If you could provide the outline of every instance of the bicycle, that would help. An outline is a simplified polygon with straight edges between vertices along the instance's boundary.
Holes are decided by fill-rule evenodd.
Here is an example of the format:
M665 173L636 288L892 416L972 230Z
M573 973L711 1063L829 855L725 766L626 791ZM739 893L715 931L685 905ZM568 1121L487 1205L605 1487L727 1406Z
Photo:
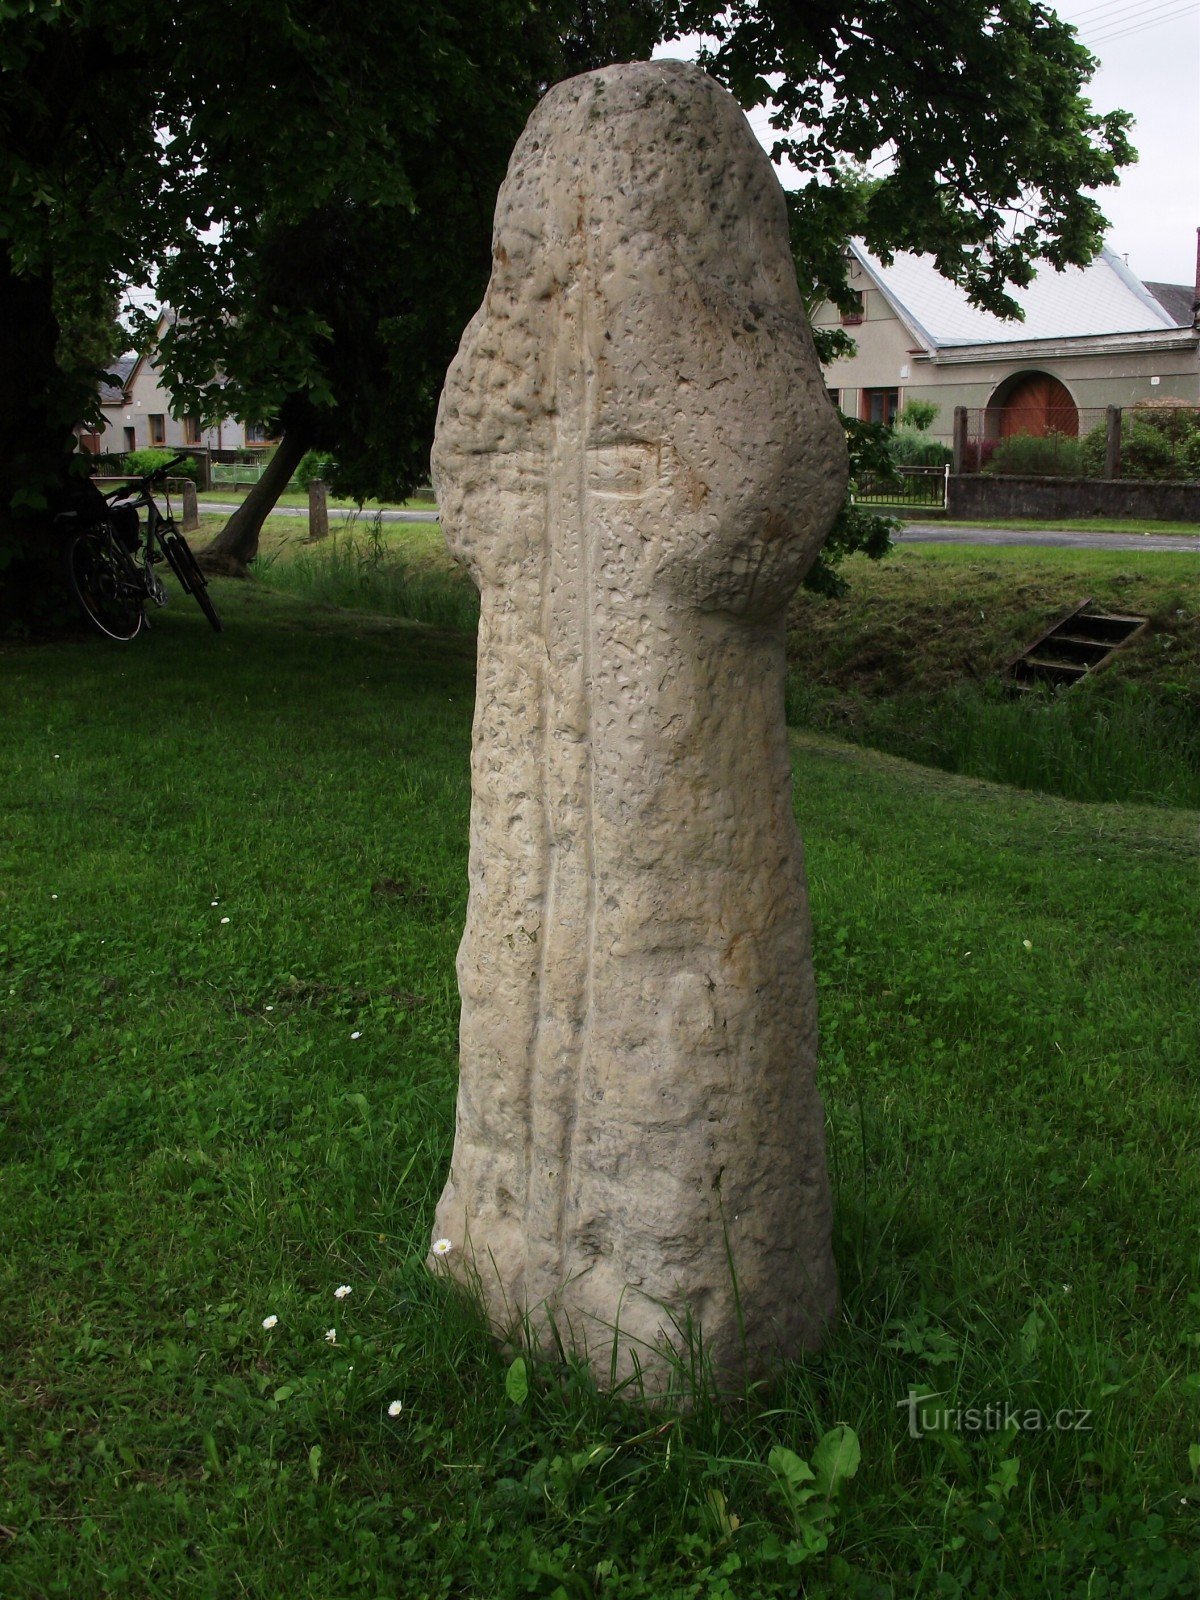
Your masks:
M160 510L153 492L154 486L189 457L183 453L146 476L104 494L105 509L93 518L74 510L61 513L54 521L67 538L64 554L68 582L90 623L108 638L124 642L133 640L147 622L147 601L161 607L168 602L167 590L153 567L165 559L183 589L195 599L215 632L224 627L207 591L207 581L175 521L164 485L165 514ZM146 510L144 524L137 512Z

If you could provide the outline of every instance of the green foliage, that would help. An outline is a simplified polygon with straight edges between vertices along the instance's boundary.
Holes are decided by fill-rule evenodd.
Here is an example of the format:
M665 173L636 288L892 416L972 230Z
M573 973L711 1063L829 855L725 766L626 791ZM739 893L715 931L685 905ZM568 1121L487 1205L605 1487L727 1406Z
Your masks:
M278 416L288 435L335 458L334 491L355 498L404 498L426 478L436 405L447 366L487 284L495 195L520 129L546 86L571 70L649 53L656 36L653 14L645 2L625 10L558 0L531 10L516 0L453 0L432 26L424 7L406 0L407 10L380 13L364 41L358 11L338 43L338 65L319 64L352 80L364 149L345 148L343 130L332 120L315 135L338 154L299 198L276 174L254 209L239 204L222 237L215 274L208 241L186 238L159 275L159 294L181 313L162 343L163 368L174 391L206 414L224 405L243 415Z
M791 0L748 0L731 8L710 0L679 0L670 10L671 25L712 39L703 64L730 87L744 107L770 106L778 153L787 155L803 176L789 203L793 242L807 295L845 305L847 286L841 244L856 233L886 262L897 249L931 253L939 271L965 287L972 301L1004 315L1018 314L1006 286L1025 286L1042 256L1056 266L1088 262L1103 242L1104 220L1091 191L1117 182L1119 170L1133 159L1127 113L1097 114L1083 93L1095 65L1072 27L1042 5L935 0L918 8L886 8L865 12L833 3L798 21ZM863 181L885 149L894 157L883 177ZM1019 220L1012 218L1015 194L1023 196Z
M1200 481L1200 408L1168 402L1141 402L1122 411L1121 476L1132 479L1166 481ZM1104 477L1106 466L1107 428L1102 425L1089 432L1082 442L1082 458L1087 476Z
M951 463L953 455L951 448L940 441L929 439L924 431L900 425L892 434L890 445L892 458L896 465L927 466L944 466Z
M892 534L899 526L898 521L854 504L848 494L826 541L804 580L804 589L833 599L845 593L848 585L838 569L849 555L862 554L873 560L882 559L892 547ZM843 415L841 419L845 430L850 464L850 484L868 480L875 482L895 481L891 447L891 431L883 425L867 423Z
M301 460L294 475L294 480L306 492L312 483L319 480L327 484L331 483L336 473L336 462L331 452L312 450L307 452Z
M900 429L909 429L919 432L927 432L937 418L940 408L932 401L915 398L907 401L897 417Z
M178 451L155 447L150 447L126 453L124 457L124 470L131 476L146 476L156 471L178 455ZM195 459L190 457L173 469L171 478L190 479L194 484L199 482L199 471Z
M1052 431L1044 436L1016 435L1000 440L981 470L993 474L1024 476L1080 477L1085 471L1084 449L1079 439Z
M253 48L231 48L230 37L250 38L223 0L202 0L186 16L122 0L54 5L37 2L0 11L0 110L6 177L0 197L0 315L9 369L20 372L34 400L9 420L0 439L0 518L8 517L15 492L32 487L44 508L60 490L72 426L94 405L103 341L90 337L68 350L63 329L96 326L124 288L148 283L179 314L159 352L175 401L197 415L275 416L316 447L339 441L343 487L358 494L403 492L425 477L435 401L448 360L486 281L494 195L517 132L540 93L594 50L598 61L650 53L658 25L649 7L582 6L563 0L531 9L520 0L446 0L434 16L415 0L368 12L339 0L269 0L254 13ZM454 248L431 248L430 218Z
M838 1496L844 1483L855 1475L861 1460L861 1449L855 1432L845 1424L839 1424L823 1436L814 1450L811 1466L794 1452L782 1446L774 1446L767 1459L787 1514L791 1538L786 1544L774 1537L767 1540L763 1553L774 1559L781 1558L792 1568L826 1552L836 1517Z

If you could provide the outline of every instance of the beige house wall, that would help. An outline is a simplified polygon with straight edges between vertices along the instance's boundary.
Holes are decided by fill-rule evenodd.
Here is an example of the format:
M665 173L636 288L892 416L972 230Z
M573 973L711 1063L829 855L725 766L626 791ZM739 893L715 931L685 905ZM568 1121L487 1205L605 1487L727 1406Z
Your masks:
M911 398L933 399L941 408L943 401L928 391L934 386L921 374L916 364L914 337L896 315L882 293L855 263L850 270L850 285L863 296L863 320L857 324L844 324L840 312L827 302L818 307L811 320L816 328L842 328L856 342L856 353L825 365L825 379L843 414L857 418L863 415L863 389L897 389L900 408ZM940 413L932 428L939 437L944 428L948 440L952 426L952 410L944 419Z
M954 407L986 408L1002 381L1020 373L1045 372L1063 382L1080 410L1132 405L1138 401L1172 398L1200 406L1200 348L1194 338L1187 348L1147 350L1126 347L1072 354L1056 341L1041 341L1042 346L966 361L955 359L953 348L943 349L940 361L916 347L915 336L902 322L882 293L856 263L849 282L863 295L864 321L844 329L857 343L856 353L825 366L825 379L846 416L862 416L862 390L874 388L897 388L901 408L910 398L932 401L939 409L929 436L951 443ZM816 328L836 328L844 325L838 309L827 303L817 308L812 320ZM1084 432L1094 419L1086 417L1080 419Z
M135 370L132 381L127 390L128 404L104 404L105 427L100 440L99 450L120 452L126 449L126 428L134 429L134 449L151 447L150 416L157 415L164 417L165 448L177 450L187 449L183 420L172 415L172 397L163 385L158 370L151 361L143 361ZM205 427L200 431L199 444L210 449L242 449L246 447L246 431L244 423L225 418L220 423Z

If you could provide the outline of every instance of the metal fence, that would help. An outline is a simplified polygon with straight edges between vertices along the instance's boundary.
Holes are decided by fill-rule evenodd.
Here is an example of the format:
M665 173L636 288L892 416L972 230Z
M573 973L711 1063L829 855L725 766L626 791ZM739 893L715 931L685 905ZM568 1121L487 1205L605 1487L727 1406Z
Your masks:
M906 466L896 468L896 480L865 478L853 487L851 497L854 504L907 507L942 508L946 505L947 482L950 470L948 466Z
M211 479L213 486L255 484L260 480L266 469L267 463L260 458L234 462L213 462L211 468Z
M223 487L250 487L258 483L266 469L269 457L264 451L222 451L218 460L216 452L197 447L183 446L177 448L153 447L158 452L168 454L186 453L196 466L200 489ZM89 456L89 466L94 475L118 478L130 475L128 452L104 452Z
M1200 407L1169 400L1142 402L1129 407L1079 408L1064 405L1035 418L1003 409L957 408L955 432L955 472L986 473L1008 476L1101 479L1131 479L1185 482L1200 480Z

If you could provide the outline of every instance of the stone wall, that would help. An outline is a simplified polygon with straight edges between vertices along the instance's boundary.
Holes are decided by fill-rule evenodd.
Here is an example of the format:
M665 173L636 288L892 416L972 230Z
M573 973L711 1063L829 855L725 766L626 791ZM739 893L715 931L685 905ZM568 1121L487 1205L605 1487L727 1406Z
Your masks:
M1200 483L1168 483L1130 480L1084 480L1076 478L1018 477L986 473L949 476L947 506L949 517L974 520L1092 518L1103 517L1200 522Z

